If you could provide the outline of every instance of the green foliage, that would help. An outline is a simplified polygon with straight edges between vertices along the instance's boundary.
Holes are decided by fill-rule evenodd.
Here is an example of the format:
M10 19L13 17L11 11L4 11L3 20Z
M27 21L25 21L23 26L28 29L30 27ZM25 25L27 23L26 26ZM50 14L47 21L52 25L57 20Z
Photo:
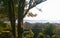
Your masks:
M55 36L57 35L53 33L56 33L54 31L55 29L56 31L55 26L56 25L52 24L49 23L44 26L46 27L41 29L43 30L38 34L38 38L58 38Z
M52 38L57 38L56 35L52 35Z
M4 21L0 21L0 38L12 38L12 35L10 31L10 24L9 26L6 22L5 24Z
M33 38L34 34L30 28L29 32L30 33L25 36L27 38Z
M13 37L11 33L12 32L9 32L5 31L7 32L3 32L0 34L0 38L13 38Z
M55 35L60 35L60 28L56 28L55 33L57 34Z
M5 23L2 21L0 21L0 32L7 30L9 31L10 30L10 26L6 23Z
M55 29L55 33L57 38L60 38L60 27L59 27Z
M7 24L4 24L1 20L0 23L0 32L3 31L6 25Z
M34 14L30 12L29 12L27 16L30 17L28 16L35 17L38 15L36 14Z
M51 35L46 35L42 32L39 33L37 38L57 38L56 35L52 35L52 37L49 36Z
M31 38L30 35L26 35L25 38Z
M7 15L8 11L8 1L10 0L1 0L0 3L1 4L0 7L0 14Z
M37 38L45 38L45 35L41 32L39 33Z
M48 35L52 36L54 33L55 26L52 24L48 24L45 26L45 30L44 31L46 35Z
M34 34L31 29L29 32L29 34L32 38L34 35Z
M46 35L46 38L50 38L50 36L48 35Z

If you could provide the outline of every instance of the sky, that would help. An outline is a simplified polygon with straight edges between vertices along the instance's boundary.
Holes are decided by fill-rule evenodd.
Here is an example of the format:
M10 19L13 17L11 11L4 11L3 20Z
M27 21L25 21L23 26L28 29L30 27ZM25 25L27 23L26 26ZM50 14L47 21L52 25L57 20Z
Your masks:
M37 16L35 17L29 17L27 16L23 19L26 20L60 20L60 0L48 0L44 2L39 4L35 7L30 10L30 12L34 13L32 14L37 14ZM37 8L41 9L43 11L39 11Z

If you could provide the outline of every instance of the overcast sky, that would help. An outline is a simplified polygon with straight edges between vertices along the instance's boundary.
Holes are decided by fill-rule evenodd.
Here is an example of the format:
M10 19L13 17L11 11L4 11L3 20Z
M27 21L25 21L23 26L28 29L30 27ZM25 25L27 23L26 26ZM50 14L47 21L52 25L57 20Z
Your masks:
M48 0L46 1L42 3L41 3L35 7L30 10L30 12L35 13L38 15L35 17L27 17L27 16L23 19L28 20L60 20L60 0ZM41 9L43 11L39 11L37 8Z

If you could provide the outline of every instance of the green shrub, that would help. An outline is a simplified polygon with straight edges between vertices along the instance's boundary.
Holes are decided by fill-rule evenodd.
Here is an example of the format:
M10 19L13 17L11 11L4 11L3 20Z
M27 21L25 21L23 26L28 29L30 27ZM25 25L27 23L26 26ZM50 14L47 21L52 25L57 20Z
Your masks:
M33 31L30 29L29 32L30 37L33 37L34 35Z
M48 35L46 35L46 38L50 38L50 36Z
M60 28L56 28L55 31L56 37L59 38L60 38Z
M3 31L10 31L11 29L10 30L10 25L6 23L5 23L2 21L0 21L0 33Z
M34 34L30 28L29 33L24 37L29 38L33 38Z
M53 24L47 24L44 29L46 29L44 31L45 35L49 35L51 38L53 34L54 36L55 25Z
M0 34L0 38L13 38L12 33L10 32L4 32Z
M56 35L52 35L52 38L57 38Z
M31 38L30 35L26 35L25 38Z
M39 33L37 38L46 38L44 34L41 32Z

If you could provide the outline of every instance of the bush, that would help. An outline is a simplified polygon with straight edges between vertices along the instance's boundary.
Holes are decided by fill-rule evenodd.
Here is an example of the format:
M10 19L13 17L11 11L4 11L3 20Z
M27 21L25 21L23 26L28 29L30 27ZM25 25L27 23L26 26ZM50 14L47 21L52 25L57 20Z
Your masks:
M55 31L56 37L59 38L60 38L60 28L56 28Z
M46 38L50 38L50 36L48 35L46 35Z
M30 35L26 35L25 38L31 38Z
M51 24L47 24L44 29L46 29L44 31L47 36L48 34L51 38L53 34L54 36L55 25Z
M10 32L4 32L0 34L0 38L13 38L12 33Z
M10 30L10 25L7 25L9 24L2 22L4 21L0 21L0 34L3 30L4 31Z
M46 38L44 34L41 32L39 33L37 38Z
M33 38L34 34L30 28L29 32L30 33L25 36L27 38Z
M56 35L52 35L52 38L57 38Z
M29 32L30 37L33 37L34 35L33 31L31 29Z

